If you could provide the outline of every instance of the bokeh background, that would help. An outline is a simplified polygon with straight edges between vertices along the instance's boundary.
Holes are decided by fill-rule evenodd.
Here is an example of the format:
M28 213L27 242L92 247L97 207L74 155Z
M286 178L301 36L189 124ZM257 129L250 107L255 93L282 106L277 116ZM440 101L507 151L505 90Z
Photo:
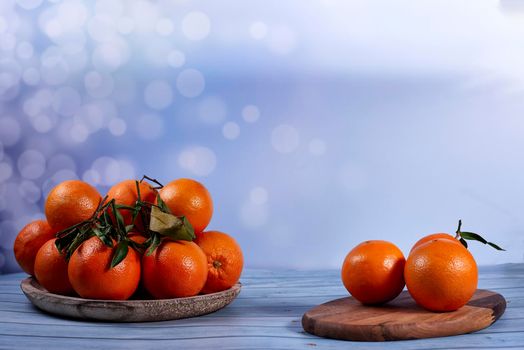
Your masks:
M49 190L62 180L77 178L90 182L103 192L118 181L148 174L165 183L180 177L193 177L204 183L214 196L215 212L210 227L233 234L243 247L247 267L338 268L348 250L365 239L388 239L398 244L405 252L423 234L454 231L459 217L464 220L464 229L477 232L508 249L501 253L480 245L471 247L480 265L524 261L524 7L520 1L475 0L387 1L240 1L2 0L0 4L0 272L18 271L11 248L18 230L31 220L42 217L44 199Z

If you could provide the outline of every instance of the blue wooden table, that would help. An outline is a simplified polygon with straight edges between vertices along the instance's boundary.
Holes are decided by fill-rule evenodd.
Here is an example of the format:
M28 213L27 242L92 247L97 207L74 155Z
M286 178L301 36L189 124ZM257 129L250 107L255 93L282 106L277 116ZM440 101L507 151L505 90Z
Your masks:
M477 333L451 337L382 343L347 342L320 338L304 333L301 324L301 315L312 306L347 295L340 281L338 271L245 270L242 278L243 288L241 294L232 304L216 313L192 319L150 323L113 324L64 319L45 314L33 307L22 293L19 285L25 274L15 274L0 276L0 349L164 349L315 349L437 349L524 349L524 264L511 264L480 268L479 287L494 290L504 295L508 302L506 311L500 320L490 327Z

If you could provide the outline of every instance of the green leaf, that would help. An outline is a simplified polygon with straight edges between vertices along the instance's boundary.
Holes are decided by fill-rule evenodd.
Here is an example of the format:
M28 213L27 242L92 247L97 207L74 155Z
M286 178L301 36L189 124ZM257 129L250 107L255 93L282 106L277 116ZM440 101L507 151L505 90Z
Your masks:
M125 232L128 233L134 229L135 225L133 224L125 226Z
M111 263L110 268L112 268L116 266L123 260L124 260L128 253L128 242L124 240L120 242L119 242L115 249Z
M171 213L170 209L169 208L166 204L161 198L159 194L157 192L157 204L163 212L170 213Z
M468 244L467 244L466 240L465 240L462 238L459 239L459 240L462 245L466 248L468 248Z
M110 237L109 238L105 229L103 233L100 229L99 229L95 227L93 228L92 229L93 232L104 244L105 245L109 247L113 247L113 243Z
M125 230L125 226L123 218L119 210L116 209L116 206L114 200L112 202L112 211L116 219L117 224L118 228L120 231L124 231Z
M468 232L460 231L459 233L462 238L468 240L474 240L487 244L487 242L484 238L477 234L472 232Z
M154 205L151 209L150 230L175 240L182 240L191 241L196 238L192 227L188 220L184 217L178 217L162 211Z
M154 251L160 244L161 242L160 235L156 233L152 233L154 234L150 237L151 242L148 249L146 253L147 256L150 256ZM149 242L149 239L148 240Z
M488 242L486 243L497 250L504 251L506 250L500 247L494 243L490 242Z

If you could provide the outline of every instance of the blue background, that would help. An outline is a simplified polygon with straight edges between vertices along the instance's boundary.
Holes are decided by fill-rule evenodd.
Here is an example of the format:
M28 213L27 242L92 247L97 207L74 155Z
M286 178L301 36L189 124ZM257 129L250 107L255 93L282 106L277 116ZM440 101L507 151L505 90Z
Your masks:
M11 248L18 230L31 220L43 217L43 201L48 191L61 180L83 178L104 193L115 182L148 174L166 183L178 177L193 177L207 185L214 199L215 212L209 228L222 230L235 236L245 251L246 267L339 268L348 250L365 239L390 239L406 252L419 237L433 232L454 232L459 217L464 220L464 229L478 232L508 250L500 253L478 244L471 249L480 264L523 262L524 165L522 155L524 144L524 8L516 1L297 1L97 1L5 0L0 3L0 272L18 271Z

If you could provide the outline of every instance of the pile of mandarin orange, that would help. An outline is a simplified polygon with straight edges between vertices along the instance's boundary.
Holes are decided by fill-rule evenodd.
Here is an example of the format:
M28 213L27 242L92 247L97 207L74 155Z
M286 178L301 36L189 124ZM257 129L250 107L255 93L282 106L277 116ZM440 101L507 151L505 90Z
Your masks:
M223 232L206 230L213 213L213 204L210 192L200 183L191 179L177 179L164 186L154 187L147 181L126 180L114 185L103 198L93 186L80 180L63 181L50 191L45 203L46 220L37 220L26 225L19 233L14 244L15 257L23 270L34 277L47 291L57 294L78 296L91 299L125 300L131 297L162 298L186 297L222 291L230 288L238 282L243 268L243 257L241 249L233 237ZM149 218L155 207L162 211L161 220L177 223L185 223L186 235L184 239L176 239L151 230ZM69 239L65 249L60 243L61 239ZM104 216L105 224L101 225L100 216Z
M406 259L400 249L391 242L380 240L374 240L366 241L358 245L349 252L344 261L341 272L342 282L352 296L365 305L376 305L386 303L396 298L406 286L409 293L418 305L430 311L437 312L453 311L462 307L471 299L477 288L478 276L477 264L460 236L460 224L456 237L445 233L438 233L425 236L415 243ZM465 232L478 238L470 238L486 243L499 250L503 249L473 233Z

